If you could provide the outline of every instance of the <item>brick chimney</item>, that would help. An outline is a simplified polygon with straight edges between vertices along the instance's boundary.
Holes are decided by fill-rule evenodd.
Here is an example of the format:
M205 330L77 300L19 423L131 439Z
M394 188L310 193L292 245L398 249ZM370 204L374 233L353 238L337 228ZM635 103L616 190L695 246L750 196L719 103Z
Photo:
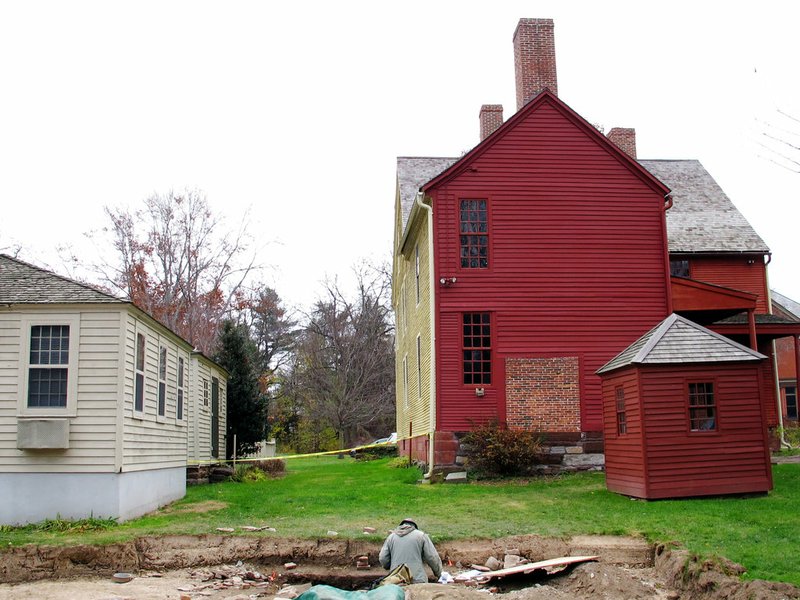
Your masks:
M634 128L625 128L615 127L610 130L607 135L607 138L620 148L624 152L632 158L637 160L636 143L636 136Z
M546 88L557 95L557 81L554 36L554 24L552 19L520 19L513 37L515 67L517 110L521 109L533 97Z
M502 105L494 104L485 104L481 106L479 115L480 125L480 140L483 141L503 124L503 109Z

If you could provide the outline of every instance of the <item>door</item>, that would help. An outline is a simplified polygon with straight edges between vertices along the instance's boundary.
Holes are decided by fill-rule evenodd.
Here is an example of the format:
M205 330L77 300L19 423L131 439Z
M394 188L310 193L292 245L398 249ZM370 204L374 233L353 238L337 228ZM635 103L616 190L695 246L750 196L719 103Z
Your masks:
M212 397L211 430L211 455L215 458L219 458L219 382L218 378L212 378Z

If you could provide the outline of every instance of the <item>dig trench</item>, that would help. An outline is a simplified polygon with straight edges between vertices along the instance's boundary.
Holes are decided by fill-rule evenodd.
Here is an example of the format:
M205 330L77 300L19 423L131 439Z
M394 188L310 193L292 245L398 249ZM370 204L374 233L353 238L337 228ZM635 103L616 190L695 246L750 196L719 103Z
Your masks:
M363 589L386 573L377 563L380 542L331 538L312 540L258 536L203 535L142 537L130 542L98 546L86 545L69 547L27 546L4 549L0 555L0 598L37 598L58 600L75 597L107 598L111 595L88 596L91 586L99 590L117 572L133 573L141 582L150 577L160 581L162 590L137 593L136 598L176 598L180 578L198 577L198 569L212 574L220 564L235 572L239 568L238 584L225 588L208 586L202 595L188 597L235 598L273 598L282 586L325 583L343 589ZM609 536L576 536L565 540L535 536L514 536L495 540L480 539L438 543L436 547L452 575L476 565L483 565L491 556L502 559L505 554L517 554L533 561L572 555L599 555L599 561L580 565L555 576L501 580L486 586L507 598L531 600L542 598L586 599L593 598L661 598L671 600L686 598L734 599L739 598L800 598L800 588L780 583L739 580L742 569L732 563L723 564L698 561L683 550L666 545L654 546L641 539ZM424 584L409 586L407 598L417 600L440 598L486 598L486 591L455 585ZM245 570L258 571L264 579L255 587L243 580ZM370 569L356 569L356 560L367 555ZM124 597L135 588L120 586L114 589ZM296 568L286 568L289 562L297 564Z

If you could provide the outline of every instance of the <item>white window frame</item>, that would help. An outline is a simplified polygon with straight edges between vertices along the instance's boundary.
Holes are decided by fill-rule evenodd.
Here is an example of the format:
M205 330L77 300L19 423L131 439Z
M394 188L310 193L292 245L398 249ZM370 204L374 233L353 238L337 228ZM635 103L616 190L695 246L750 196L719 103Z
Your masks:
M186 402L185 387L186 367L187 361L184 356L178 356L176 368L176 422L179 424L185 424L186 418Z
M403 360L403 390L404 408L407 412L409 408L408 381L409 383L408 370L408 366L407 355L404 355Z
M67 313L55 315L37 315L23 316L21 320L20 338L19 379L18 416L31 417L77 417L78 369L79 359L80 315L76 313ZM65 407L28 407L29 370L32 367L37 368L41 365L30 365L30 352L31 330L33 326L69 326L69 356L67 366L67 401Z
M166 418L167 406L167 380L169 356L169 352L167 346L159 344L157 380L157 409L156 413L159 420L163 420Z
M146 332L137 330L134 337L133 364L133 371L134 375L133 384L132 409L134 417L139 418L143 418L146 411L147 373L147 358L148 336ZM137 376L141 375L142 405L141 411L136 407ZM142 367L140 370L137 363L140 335L144 342L142 356Z
M416 337L416 347L417 369L417 382L418 398L422 398L422 390L421 367L421 360L422 356L421 347L421 336L419 333Z
M419 246L418 242L415 246L415 277L416 299L416 306L419 306L421 298L420 291L420 257Z

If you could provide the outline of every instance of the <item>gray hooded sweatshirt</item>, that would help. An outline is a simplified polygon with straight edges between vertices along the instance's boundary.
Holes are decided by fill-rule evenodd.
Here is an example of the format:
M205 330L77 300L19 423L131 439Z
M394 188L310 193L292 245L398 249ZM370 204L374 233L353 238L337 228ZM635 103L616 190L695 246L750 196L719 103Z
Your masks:
M431 569L435 578L439 579L442 569L442 562L429 536L412 525L407 523L403 523L391 533L384 543L379 555L379 561L384 568L391 570L403 564L407 565L413 578L413 583L424 583L428 582L423 563L428 565Z

